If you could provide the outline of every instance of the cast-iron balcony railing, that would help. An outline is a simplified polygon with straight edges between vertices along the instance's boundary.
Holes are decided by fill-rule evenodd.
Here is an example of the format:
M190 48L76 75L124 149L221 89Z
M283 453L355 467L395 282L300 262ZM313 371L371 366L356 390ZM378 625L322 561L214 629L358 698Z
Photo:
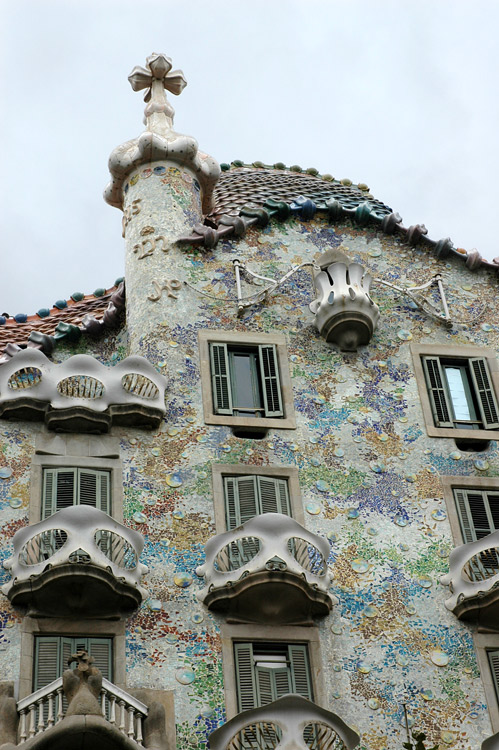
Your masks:
M19 746L50 729L63 721L65 715L63 695L63 678L61 677L16 703L19 716ZM148 707L138 700L106 679L102 679L102 687L99 701L103 715L111 725L136 743L138 747L143 747L143 724L148 714Z
M496 630L499 613L499 531L496 531L478 540L465 544L454 549L451 553L449 559L449 573L441 579L441 583L449 585L451 596L445 603L446 607L461 619L474 620L483 627L492 624Z
M52 363L40 350L30 348L16 353L11 359L0 366L0 419L43 420L49 429L66 432L85 432L98 433L107 432L113 424L149 428L158 428L166 411L164 400L166 380L145 358L138 356L129 357L113 366L108 367L89 355L75 355L59 364Z
M132 613L140 604L145 594L139 580L147 571L147 567L138 562L145 543L142 535L110 518L107 514L91 506L76 505L57 512L39 523L19 529L13 537L14 555L3 564L11 573L13 579L1 588L13 605L33 614L49 616L74 616L79 613L89 617L112 617Z
M326 540L308 531L291 517L276 513L265 513L251 519L239 527L215 536L205 544L206 561L196 572L198 576L205 578L206 585L198 596L210 610L223 612L230 622L245 622L311 624L313 616L325 616L331 611L333 600L329 593L330 577L327 566L330 546Z
M209 736L210 750L273 750L277 747L281 750L353 750L359 743L359 735L346 724L343 720L333 713L321 708L312 702L296 694L289 694L263 707L241 712Z

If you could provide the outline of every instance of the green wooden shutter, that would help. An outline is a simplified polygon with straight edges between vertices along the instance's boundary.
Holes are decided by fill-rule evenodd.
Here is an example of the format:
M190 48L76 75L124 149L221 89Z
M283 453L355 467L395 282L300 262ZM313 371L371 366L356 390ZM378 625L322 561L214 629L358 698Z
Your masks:
M35 691L49 684L54 680L61 676L64 668L62 664L61 639L59 636L37 636L35 639L35 658L34 667L33 690Z
M229 530L235 529L239 525L238 520L238 514L236 511L237 502L236 501L237 495L236 478L227 476L223 478L224 497L225 511L226 529Z
M284 413L283 411L279 373L277 358L277 353L275 345L258 345L261 381L264 400L265 414L266 417L282 417Z
M499 495L495 492L485 492L490 512L490 516L492 520L493 527L494 531L499 529Z
M293 692L292 677L290 668L284 668L280 669L273 669L274 687L275 696L273 700L280 698L287 694Z
M101 672L103 677L111 681L113 680L112 659L112 639L108 638L100 638L88 637L87 650L89 655L93 657L95 661L94 666L98 668Z
M228 353L226 344L216 344L212 343L210 346L210 357L214 410L216 414L233 415L232 396L229 375Z
M56 510L56 479L57 471L53 469L44 469L43 472L42 506L42 519L45 519L52 515Z
M463 489L455 489L454 494L464 543L466 544L476 540L472 515L468 500L468 492Z
M73 505L75 501L75 489L76 469L44 469L43 476L42 513L42 519L47 518L57 511Z
M485 358L470 358L469 362L472 380L474 385L484 429L499 429L499 411L496 398L493 389L487 362Z
M313 700L313 696L310 676L310 672L307 646L304 644L290 644L288 648L289 654L289 659L291 667L292 687L292 692L296 692L303 697Z
M95 507L110 515L110 473L106 471L97 471L89 469L78 469L78 489L77 504Z
M255 679L253 652L253 648L251 643L234 643L234 650L236 673L236 680L238 704L238 710L241 711L257 707L257 695Z
M499 650L495 650L493 651L488 651L487 653L490 667L491 671L491 675L493 680L496 692L496 696L499 701Z
M256 476L244 476L236 478L236 516L238 520L238 525L242 524L259 514L258 491Z
M440 362L439 357L428 357L422 357L423 367L435 425L441 427L455 427L451 418L452 409L449 401L445 385L445 379Z
M259 707L271 703L276 699L275 692L275 688L273 676L273 669L264 667L258 667L254 667L255 672L257 691L256 705Z
M291 515L288 490L287 481L282 479L263 476L257 476L257 481L259 493L259 513L280 513L286 515Z

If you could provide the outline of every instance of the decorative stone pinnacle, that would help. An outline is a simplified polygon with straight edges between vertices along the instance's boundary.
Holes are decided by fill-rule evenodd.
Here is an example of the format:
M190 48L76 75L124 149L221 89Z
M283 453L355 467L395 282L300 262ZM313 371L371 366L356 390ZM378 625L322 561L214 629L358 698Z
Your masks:
M146 119L155 113L163 113L173 120L174 111L167 99L164 92L165 89L176 95L180 94L187 84L182 70L171 71L172 65L171 59L162 54L154 53L146 59L146 68L135 66L128 78L133 90L138 91L145 89L144 100L148 105L145 110Z
M123 191L129 175L143 165L149 167L152 163L164 161L176 163L180 168L186 168L195 176L201 189L202 210L205 215L211 211L213 204L213 191L220 174L220 166L211 156L200 151L197 142L193 137L180 134L173 130L174 109L166 98L165 89L178 96L188 83L181 70L172 70L171 59L160 53L154 53L146 59L146 67L135 66L128 79L134 91L146 90L144 99L147 105L144 111L146 126L146 130L142 135L119 146L112 152L109 161L111 180L104 192L104 198L111 205L123 210Z

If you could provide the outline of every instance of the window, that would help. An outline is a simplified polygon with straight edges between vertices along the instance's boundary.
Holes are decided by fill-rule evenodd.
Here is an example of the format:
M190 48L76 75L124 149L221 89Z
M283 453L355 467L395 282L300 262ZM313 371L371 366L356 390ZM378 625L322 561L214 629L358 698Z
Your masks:
M85 505L94 507L110 515L111 511L110 484L110 472L79 468L43 468L43 475L42 520L58 511L74 505Z
M264 513L279 513L291 516L291 512L287 480L259 475L251 476L223 476L224 486L225 514L227 531L236 528L257 515Z
M297 693L306 698L313 700L312 688L307 644L271 642L235 642L234 652L238 706L239 711L250 709L266 705L289 693Z
M233 529L257 515L268 512L275 512L291 516L300 523L304 523L302 502L298 477L298 470L293 466L260 466L237 464L214 464L212 468L213 480L213 494L215 506L215 517L217 533Z
M471 358L467 360L423 356L423 364L436 426L469 429L499 429L499 421L497 403L492 387L486 359L482 358Z
M495 689L496 693L496 700L499 700L499 650L487 650L487 656L490 668L491 674Z
M33 691L40 689L61 676L68 667L68 661L72 654L82 650L86 651L95 659L94 664L101 672L103 677L112 681L112 639L99 637L70 637L53 635L51 636L39 636L35 638L35 660L33 678Z
M491 431L499 429L499 409L496 395L499 382L497 362L493 352L477 347L448 347L436 345L414 345L412 349L416 373L428 434L433 436L450 437L462 441L462 449L467 449L466 440L472 448L474 441L491 440Z
M228 424L242 431L264 431L269 427L295 428L285 341L283 335L250 334L235 332L200 332L199 336L201 352L203 400L205 409L205 419L208 424Z
M499 492L489 491L482 491L474 489L455 488L454 493L460 524L462 536L465 543L473 542L483 538L499 528ZM499 569L499 558L495 549L491 548L481 553L470 561L468 568L473 580L481 580L497 573ZM498 666L499 664L499 651L498 653Z
M477 664L484 689L488 709L491 721L493 732L499 732L499 634L487 633L475 633L473 637L477 659Z

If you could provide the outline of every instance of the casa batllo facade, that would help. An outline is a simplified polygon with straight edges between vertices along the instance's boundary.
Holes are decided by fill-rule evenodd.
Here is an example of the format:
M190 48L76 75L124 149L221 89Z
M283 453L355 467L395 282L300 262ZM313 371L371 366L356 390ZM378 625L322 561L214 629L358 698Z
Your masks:
M0 483L3 578L0 605L0 748L34 750L200 749L401 750L413 732L426 734L425 747L493 750L499 746L499 554L499 400L497 281L499 265L429 236L423 224L407 228L394 210L372 196L367 185L284 164L220 164L200 150L194 138L176 133L167 92L180 95L186 80L164 55L153 55L129 77L133 90L145 92L146 131L111 153L105 201L122 211L127 279L87 296L78 292L31 316L0 317Z

